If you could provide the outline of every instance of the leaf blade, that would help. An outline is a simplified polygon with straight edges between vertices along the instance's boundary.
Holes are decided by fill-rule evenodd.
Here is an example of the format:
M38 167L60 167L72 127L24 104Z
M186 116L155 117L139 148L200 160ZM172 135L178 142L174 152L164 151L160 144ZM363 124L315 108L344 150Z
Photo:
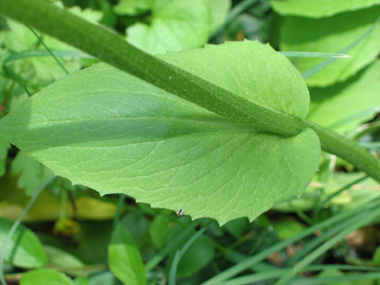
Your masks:
M5 260L14 265L23 268L34 268L44 266L47 262L47 258L41 243L37 237L32 231L21 225L20 225L12 236L7 245L5 253ZM4 218L0 218L0 244L3 245L9 232L10 232L13 222Z
M162 207L176 210L181 207L194 218L205 216L216 218L221 224L238 217L248 216L251 220L284 198L301 194L317 168L320 149L318 139L313 131L307 130L295 137L285 138L257 132L250 127L231 122L199 107L169 94L144 82L105 65L100 64L64 79L34 96L0 122L3 132L10 140L47 165L59 175L67 177L77 184L83 184L98 190L101 194L114 193L125 193L134 197L139 201L149 203L156 207ZM279 177L292 177L284 183L280 182ZM305 158L309 160L307 164L302 163Z
M127 284L136 285L142 284L146 284L145 270L137 247L132 237L125 227L121 224L118 224L114 230L108 250L108 260L111 271L121 280Z

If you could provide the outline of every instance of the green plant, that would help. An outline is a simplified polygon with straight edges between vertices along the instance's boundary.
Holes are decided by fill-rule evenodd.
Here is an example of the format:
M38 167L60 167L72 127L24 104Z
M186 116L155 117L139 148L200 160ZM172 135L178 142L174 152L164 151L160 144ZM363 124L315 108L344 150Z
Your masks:
M309 91L302 75L285 57L267 45L246 41L153 56L138 49L107 29L87 21L45 1L0 0L0 12L5 15L74 46L114 67L101 63L70 75L40 91L0 120L0 135L19 148L23 152L50 168L55 174L69 179L72 183L88 186L102 194L126 194L155 207L176 210L180 207L193 218L209 217L216 219L222 225L235 218L246 217L251 221L280 202L302 195L320 165L321 149L344 159L374 179L380 181L380 161L355 141L305 118L313 118L320 107L313 100L309 114ZM322 62L329 79L316 73L321 54L316 59L303 57L296 53L295 63L314 92L336 93L341 88L334 85L331 90L319 88L345 80L372 61L378 52L373 41L363 55L342 73L342 60L328 59L328 66ZM364 3L358 9L358 20L369 14L366 24L333 52L352 52L357 55L363 42L380 33L376 18L380 6ZM298 270L302 269L351 231L371 221L379 215L372 204L372 211L368 210L367 219L352 218L342 233L325 246L321 247L283 277L279 282L288 282ZM285 19L282 47L291 52L302 47L292 32L295 26L303 24L307 36L315 20L290 16ZM143 48L147 44L138 33L150 33L161 29L156 20L158 12L151 18L151 29L135 28L128 35L128 40ZM118 241L135 248L130 236L117 226L109 250ZM194 37L201 42L218 27L208 18L207 13L200 9L205 15L202 24L207 31ZM136 277L123 276L116 267L110 267L121 280L145 280L140 259ZM148 2L129 11L142 14L149 6ZM334 196L320 203L315 212L315 220L321 210ZM276 1L269 1L281 13L289 13ZM226 271L225 276L210 282L220 282L235 275ZM200 44L184 41L184 47L171 47L175 50ZM185 250L173 256L176 265ZM343 13L336 16L343 22L348 16ZM170 282L174 282L176 270L170 272ZM163 12L162 7L158 4L151 10ZM264 251L259 259L267 257L269 253ZM370 78L373 72L369 68L366 72ZM47 169L45 178L53 175ZM374 63L373 75L379 68ZM347 9L343 4L339 11ZM150 44L146 51L152 52Z

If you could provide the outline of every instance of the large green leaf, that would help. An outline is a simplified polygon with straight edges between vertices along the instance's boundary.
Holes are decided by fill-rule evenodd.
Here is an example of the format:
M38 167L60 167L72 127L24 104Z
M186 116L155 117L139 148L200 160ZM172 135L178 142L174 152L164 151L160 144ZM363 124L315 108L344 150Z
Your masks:
M178 98L129 75L103 64L99 64L57 82L26 101L16 110L0 121L1 134L22 149L48 166L59 175L66 177L78 184L83 184L98 190L101 194L116 193L126 193L141 202L149 203L153 206L176 210L180 207L193 217L212 217L223 223L235 218L246 216L251 220L280 201L301 194L317 169L320 152L319 139L313 131L307 130L293 137L284 137L258 132L250 127L231 122L193 104ZM306 115L309 100L308 91L302 78L287 59L268 46L246 41L242 43L231 43L215 47L209 46L205 50L191 51L169 55L166 59L188 70L249 100L270 108L302 119Z
M146 284L145 270L137 247L131 235L121 222L115 229L112 235L112 239L108 249L108 253L109 265L112 272L121 280L126 284L137 285L141 285Z
M308 119L309 119L321 125L332 128L339 131L347 131L358 125L359 123L371 118L380 108L380 99L379 95L380 85L379 77L380 71L380 62L379 60L361 72L357 75L346 81L326 88L313 88L310 90L311 94L311 104Z
M12 236L8 243L5 256L5 260L17 267L26 268L32 268L44 266L47 262L47 258L41 243L37 237L32 231L21 225L19 226ZM11 229L13 222L4 218L0 218L0 243L1 247L2 247Z
M177 51L201 46L207 41L209 33L212 27L212 18L209 3L205 0L157 0L152 3L152 15L150 21L150 25L141 23L137 23L127 29L127 39L130 43L147 52L154 54L162 54L168 51Z
M314 19L299 17L285 17L284 23L281 29L282 34L280 46L283 51L331 52L338 52L346 48L356 41L368 31L380 15L380 5L377 6L352 12L342 13L331 17L319 19ZM318 86L323 87L334 83L343 81L356 73L376 58L380 50L380 23L378 23L375 29L358 44L346 53L353 57L350 59L341 59L336 61L321 71L315 74L306 80L309 86ZM295 65L300 71L304 71L320 63L325 59L317 58L296 58L292 60Z
M270 0L270 4L274 9L277 13L284 15L293 15L317 18L330 16L339 13L347 11L352 11L363 8L378 4L380 3L380 0L313 0Z

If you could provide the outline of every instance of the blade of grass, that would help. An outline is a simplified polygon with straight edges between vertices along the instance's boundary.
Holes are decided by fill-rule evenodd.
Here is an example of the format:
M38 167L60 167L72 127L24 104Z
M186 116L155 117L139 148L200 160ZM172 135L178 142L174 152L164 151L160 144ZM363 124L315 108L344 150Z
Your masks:
M5 65L5 62L4 62L2 67L5 75L12 79L13 80L21 85L25 91L28 96L30 97L31 95L23 79L11 69Z
M54 54L44 42L42 39L32 28L27 25L27 26L29 29L35 36L44 47L47 51L54 59L61 68L66 74L67 76L69 73L68 71L61 62Z
M380 106L375 106L375 107L359 112L343 119L335 122L329 125L328 128L333 129L335 129L345 125L346 124L358 119L367 117L370 115L380 112Z
M336 61L339 58L329 58L324 61L309 69L303 72L302 73L303 78L306 79L327 67L329 65ZM380 16L371 27L357 39L346 47L338 52L338 53L342 53L344 54L351 50L352 49L367 37L375 28L379 22L380 20Z
M286 240L280 242L268 248L240 263L235 265L220 273L203 283L204 285L219 284L224 281L242 272L268 257L270 255L285 248L285 247L298 241L310 235L314 234L315 231L320 230L325 227L338 223L356 214L361 212L366 209L376 206L380 205L380 198L375 200L364 204L356 208L336 215L332 217L310 227L306 229L300 233Z
M328 240L328 241L312 252L297 264L278 281L275 285L281 285L288 284L291 280L297 273L301 271L308 265L323 254L337 243L346 237L350 233L368 223L374 219L380 216L380 206L375 208L369 211L365 211L357 216L356 220L357 221L353 222L335 236Z
M297 216L307 224L310 225L314 224L313 223L312 219L310 219L300 208L295 205L294 205L292 201L289 201L288 204L291 209L297 214Z
M3 63L7 63L11 62L15 60L27 58L32 57L43 57L50 56L50 53L45 50L34 49L30 50L27 50L16 53L11 55L5 59L4 59ZM56 57L68 57L87 58L94 58L92 56L80 51L60 50L51 50L51 51L55 56Z
M146 272L153 270L155 266L161 262L165 257L168 254L178 246L187 236L190 233L200 224L202 220L197 220L193 222L184 230L174 239L161 250L158 254L154 256L146 263L145 268Z
M340 194L344 191L348 189L354 185L359 183L365 180L370 177L367 175L363 175L365 176L360 177L349 183L343 186L339 189L330 195L323 201L317 204L313 212L313 220L316 221L317 221L317 217L320 212L326 204L332 200L333 198Z
M117 205L117 207L113 223L113 226L115 229L118 224L120 219L121 211L122 208L126 197L124 194L120 194Z
M375 151L380 151L380 142L359 142L360 145L367 149Z
M313 279L304 278L300 278L288 284L295 285L299 285L320 284L331 284L335 283L336 284L342 282L352 282L357 281L372 280L374 281L379 279L380 277L380 273L364 273L360 274L353 274L340 276L328 277L313 277ZM354 284L360 284L358 283L354 282L356 283ZM376 283L371 283L374 284Z
M380 130L380 120L376 120L376 121L371 122L361 126L352 136L353 137L357 140L365 136L366 135L370 135ZM379 111L380 113L380 110Z
M326 58L324 57L331 58L352 58L351 56L341 53L332 53L312 52L307 52L289 51L280 51L278 52L287 57L294 57L299 58L297 57L304 58Z
M61 68L66 74L69 74L67 70L59 60L56 54L51 50L47 46L39 35L31 28L27 26L36 37L46 50L33 50L25 51L18 53L12 55L3 60L3 69L6 75L12 79L20 84L28 95L30 97L31 95L22 77L15 73L7 64L8 63L17 59L22 59L27 57L42 56L52 56ZM67 50L65 55L62 51L57 53L67 57ZM76 56L81 54L85 55L86 53L76 52Z
M32 206L37 198L46 187L57 178L56 176L52 176L52 177L42 184L38 190L33 195L26 206L21 214L12 226L8 234L5 239L4 244L2 245L0 257L0 280L3 284L7 284L5 280L4 271L4 264L5 256L8 244L14 233L17 229L21 222Z
M269 280L280 277L285 274L290 270L288 269L279 269L269 272L265 272L253 274L248 275L232 279L227 281L220 284L227 285L241 285L250 284L261 281ZM304 272L310 272L326 270L332 269L339 270L364 271L379 271L380 269L372 267L364 266L337 265L315 265L305 268ZM289 284L310 284L306 283L311 279L302 278L302 282L298 283L298 279ZM321 282L319 283L309 283L312 284L330 284ZM312 281L313 279L321 280L317 277L313 277ZM364 275L368 274L360 274L360 276ZM374 273L379 275L380 273ZM373 272L369 274L374 274ZM323 278L328 278L327 276Z
M356 220L356 216L352 217L351 217L344 221L338 224L324 232L323 234L304 245L301 250L296 253L293 257L288 260L287 264L290 266L298 262L300 258L301 258L306 255L312 250L327 240L332 236L338 233L355 220ZM378 207L377 205L373 207ZM370 208L368 209L372 209L374 208Z
M206 225L188 240L182 248L183 249L177 250L177 251L173 260L169 273L168 280L168 284L171 285L175 285L176 283L176 278L177 268L180 261L183 255L194 242L205 232L212 222L212 220L210 220Z

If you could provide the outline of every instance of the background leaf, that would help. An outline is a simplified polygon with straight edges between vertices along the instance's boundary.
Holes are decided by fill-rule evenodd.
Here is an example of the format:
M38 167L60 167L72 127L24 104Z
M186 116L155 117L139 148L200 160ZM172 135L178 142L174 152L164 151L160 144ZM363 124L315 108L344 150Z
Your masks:
M83 274L84 269L83 271L82 268L85 264L83 262L73 255L59 248L47 245L44 245L44 249L46 253L48 261L49 266L55 266L59 268L64 268L66 269L66 273L74 276L78 276L82 274Z
M232 123L195 105L171 95L140 80L103 64L99 64L62 80L34 96L0 122L2 134L18 146L47 165L59 175L69 178L75 184L87 185L103 194L112 193L126 193L139 201L149 203L155 207L169 208L175 211L180 207L193 217L213 217L223 224L231 219L246 216L251 220L282 200L302 194L317 168L320 152L318 137L309 129L296 136L287 138L256 132L250 127ZM207 48L212 57L204 53L198 57L204 62L195 68L191 57L194 51L190 51L181 57L177 53L169 58L191 69L213 82L222 86L247 99L282 112L301 118L307 113L308 93L300 74L294 69L286 58L274 52L270 47L256 43L244 43ZM244 74L241 78L224 79L239 73ZM207 63L217 69L204 68ZM219 68L229 63L229 68Z
M308 119L317 123L323 126L330 127L337 131L345 131L350 130L355 127L360 123L371 118L377 113L380 108L380 83L379 79L380 67L380 61L378 60L355 76L344 82L325 88L310 88L311 98L310 110L308 115Z
M305 226L299 222L292 220L288 220L280 222L274 224L274 229L279 238L284 240L292 237L298 234L304 230Z
M5 190L0 192L0 201L3 201L0 205L0 216L11 219L16 220L30 200L30 195L27 195L25 189L21 189L17 186L18 182L18 177L8 174L0 178L0 184ZM103 220L110 219L115 216L116 209L116 205L100 199L77 193L75 199L75 203L77 208L75 214L74 213L72 205L68 205L66 213L68 217L74 217L82 219ZM23 222L49 221L53 221L59 218L61 202L58 195L55 195L50 191L45 190L40 194L31 208L24 218ZM56 186L59 190L62 185L59 180Z
M214 256L214 243L212 239L206 236L200 236L188 249L183 255L178 265L177 274L177 278L180 278L192 275L193 274L205 266L205 265L211 261Z
M44 285L49 285L53 284L60 285L72 285L73 283L71 279L67 276L64 274L59 272L52 269L45 268L43 269L39 269L28 272L21 277L20 284L23 285L33 285L37 284Z
M380 3L380 0L334 0L310 0L306 1L302 0L269 0L270 4L277 13L284 15L293 15L316 18L325 17L333 15L339 13L347 11L352 11L372 6Z
M19 188L25 188L28 195L33 195L45 181L47 181L53 174L50 169L35 160L20 150L16 157L12 162L12 166L11 170L14 175L19 175L18 184Z
M224 225L224 227L231 235L237 239L239 239L248 226L249 222L246 218L238 218L240 219L235 219L230 221Z
M169 228L170 218L166 215L162 214L155 217L149 228L149 234L151 238L152 241L157 248L161 249L164 245Z
M144 12L149 10L152 6L153 1L151 0L120 0L114 7L113 9L115 13L123 15L137 15Z
M17 75L21 77L31 90L29 91L38 90L42 87L50 84L56 80L65 76L66 74L52 57L30 57L23 60L16 60L8 63L5 65L13 70ZM23 52L27 50L34 50L38 48L44 49L43 48L36 36L26 26L11 20L7 20L7 25L9 29L5 34L4 44L13 54ZM65 50L74 50L72 47L53 38L46 35L42 37L44 42L50 49ZM80 68L79 62L73 58L65 58L63 61L65 67L70 73Z
M208 0L211 9L212 21L212 25L211 32L215 31L223 25L225 21L230 8L231 8L231 0Z
M37 237L33 232L22 225L19 225L15 232L12 236L8 243L6 252L5 256L5 260L15 266L23 268L32 268L41 267L45 265L47 261L47 258L41 243ZM9 232L14 222L0 217L0 243L1 247L2 247Z
M152 2L152 15L150 19L150 24L137 23L127 29L127 38L128 42L149 53L156 54L162 54L168 51L176 51L198 47L202 45L207 41L209 33L212 27L212 19L209 4L206 0L194 0L190 1L176 0L159 0Z
M380 5L352 12L347 12L332 16L327 18L317 19L298 17L285 17L284 22L281 28L281 40L280 44L281 50L290 51L325 52L339 52L354 42L367 32L371 26L375 23L380 14ZM323 87L334 83L343 81L356 73L376 58L380 50L380 23L377 23L375 29L362 41L346 53L353 58L337 60L326 68L310 77L306 81L309 86L318 86ZM312 58L297 58L291 60L300 71L304 71L311 68L321 62L324 59Z
M141 285L146 284L145 270L137 247L132 237L127 230L121 223L115 229L112 235L111 243L110 243L108 251L108 259L111 270L116 276L126 284L137 285Z

